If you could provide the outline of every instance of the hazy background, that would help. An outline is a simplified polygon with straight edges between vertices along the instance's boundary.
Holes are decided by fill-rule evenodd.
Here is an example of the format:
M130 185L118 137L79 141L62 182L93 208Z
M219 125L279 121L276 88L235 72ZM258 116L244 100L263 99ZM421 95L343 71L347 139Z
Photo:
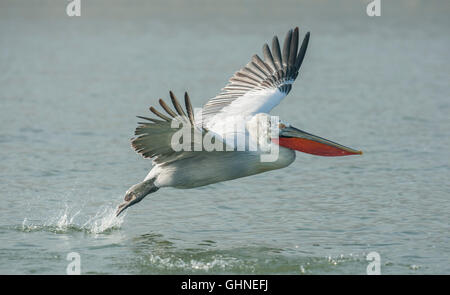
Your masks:
M75 251L81 254L83 273L217 273L366 274L366 254L376 250L381 256L382 274L450 274L449 200L450 140L450 73L450 1L381 1L381 17L367 17L365 1L81 1L81 17L68 17L65 11L68 1L0 1L0 274L47 273L65 274L67 253ZM242 66L276 34L282 39L287 30L299 25L301 34L311 31L310 45L299 76L290 94L272 113L300 128L365 152L362 157L322 158L299 153L295 162L288 168L251 177L191 190L163 189L132 208L123 218L115 219L113 213L128 187L144 178L151 166L131 149L130 142L137 120L134 115L149 115L148 107L172 90L180 96L187 89L195 106L199 107L220 91L230 76Z

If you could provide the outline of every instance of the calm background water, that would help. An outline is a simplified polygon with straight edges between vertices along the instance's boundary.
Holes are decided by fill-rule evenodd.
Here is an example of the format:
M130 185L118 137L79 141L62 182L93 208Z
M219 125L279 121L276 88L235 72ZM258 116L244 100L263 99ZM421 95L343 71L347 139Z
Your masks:
M70 18L65 14L66 1L0 1L0 274L66 274L68 252L78 252L81 256L82 273L133 274L200 273L366 274L366 255L374 250L380 254L382 274L450 274L449 200L450 144L450 73L450 1L382 1L382 17L369 18L365 12L368 1L205 1L82 1L82 16ZM232 74L248 61L252 54L261 52L263 43L297 25L312 34L309 50L298 80L290 94L273 112L297 127L364 151L361 157L325 158L297 153L297 160L288 168L242 179L189 190L163 189L132 208L118 220L112 214L128 188L144 178L151 166L129 147L137 120L134 115L148 115L148 106L156 104L159 97L167 98L171 88L177 95L188 89L195 106L199 107L218 92Z

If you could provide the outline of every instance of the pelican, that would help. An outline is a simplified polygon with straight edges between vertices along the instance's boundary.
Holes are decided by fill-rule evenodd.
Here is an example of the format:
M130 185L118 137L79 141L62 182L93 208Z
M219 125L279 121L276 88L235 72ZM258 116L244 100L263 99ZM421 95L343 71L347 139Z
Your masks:
M143 181L134 185L126 191L123 203L117 208L117 216L127 208L139 202L146 196L157 191L163 187L172 187L182 189L188 189L248 176L286 167L295 160L297 151L320 156L336 156L359 155L363 152L339 144L296 128L282 121L271 120L269 113L290 91L304 59L311 33L306 33L299 48L299 28L288 30L281 49L277 36L273 37L271 49L267 44L263 44L263 59L257 55L253 55L250 62L234 74L218 95L207 102L199 112L194 112L188 93L184 94L185 110L173 93L169 92L174 109L170 108L161 98L159 102L165 114L150 106L150 111L159 118L137 117L146 121L139 122L135 132L135 137L131 139L133 149L145 158L152 158L153 167ZM276 156L271 160L262 161L262 156L267 154L269 150L277 150ZM187 130L191 132L183 133L189 135L179 140L180 130ZM180 144L182 140L184 149L174 148L174 143ZM210 143L214 149L201 147L205 142Z

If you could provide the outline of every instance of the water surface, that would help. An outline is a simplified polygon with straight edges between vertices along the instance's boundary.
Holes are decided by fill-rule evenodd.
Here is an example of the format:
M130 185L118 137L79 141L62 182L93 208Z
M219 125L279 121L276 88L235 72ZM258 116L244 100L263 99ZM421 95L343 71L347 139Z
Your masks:
M1 1L0 10L0 274L65 274L67 253L80 253L82 274L193 274L205 273L308 274L366 274L366 255L374 250L381 255L381 271L385 274L450 274L449 200L450 144L450 78L449 1L382 1L382 16L370 19L365 12L366 1L264 1L235 2L165 1L83 1L82 17L70 18L65 15L64 1ZM147 108L161 97L166 98L170 89L179 95L188 90L194 105L199 107L217 93L231 75L276 34L282 36L288 29L298 25L302 34L311 30L311 42L301 73L290 94L272 113L297 127L364 151L361 157L323 158L297 153L297 160L286 169L191 190L161 189L117 219L113 214L125 191L145 177L152 164L132 151L129 142L137 122L135 115L149 115Z

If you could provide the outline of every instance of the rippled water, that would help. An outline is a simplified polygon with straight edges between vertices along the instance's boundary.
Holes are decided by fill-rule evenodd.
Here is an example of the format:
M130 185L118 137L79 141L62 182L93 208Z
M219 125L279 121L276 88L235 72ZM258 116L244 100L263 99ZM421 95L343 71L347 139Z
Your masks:
M80 253L82 274L242 273L321 274L366 274L366 255L374 250L381 255L381 273L450 274L449 199L450 146L449 1L382 1L382 16L370 19L365 13L366 1L332 1L240 2L185 2L107 1L83 2L81 18L67 18L63 1L1 1L0 9L0 274L65 274L67 253ZM135 115L148 115L147 108L172 89L177 95L188 89L195 106L200 106L226 84L226 80L275 34L282 35L295 24L312 33L310 46L298 80L290 94L273 113L297 127L364 151L361 157L323 158L302 154L286 169L191 190L162 189L117 218L113 214L126 189L144 178L150 168L150 161L141 159L130 147L129 141L136 125Z

